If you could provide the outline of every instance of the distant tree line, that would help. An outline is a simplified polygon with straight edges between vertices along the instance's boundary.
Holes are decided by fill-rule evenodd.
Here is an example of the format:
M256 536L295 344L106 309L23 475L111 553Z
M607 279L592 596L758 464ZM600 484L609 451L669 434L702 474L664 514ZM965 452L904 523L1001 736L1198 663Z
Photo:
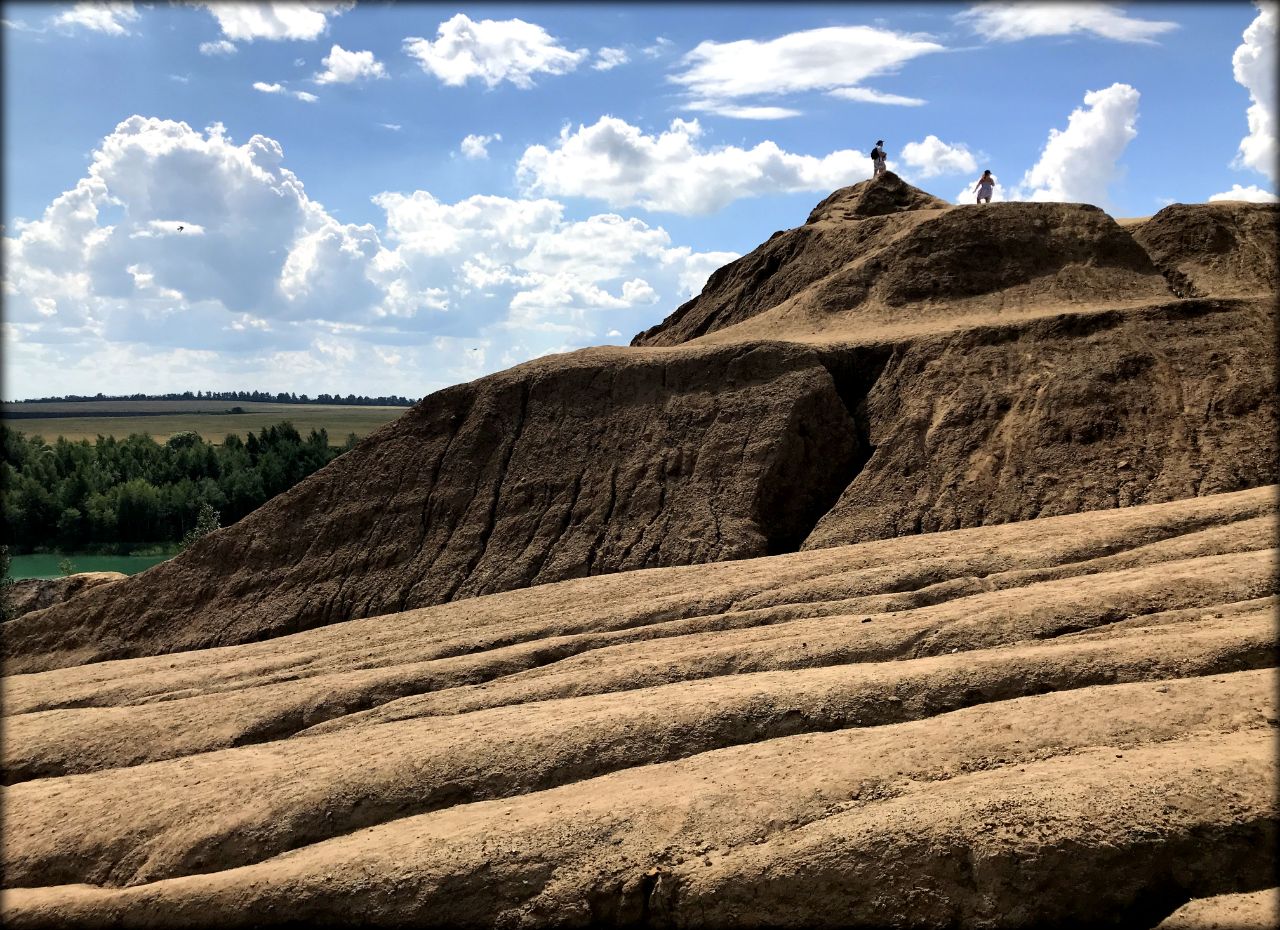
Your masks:
M208 527L210 512L219 515L223 526L236 521L271 498L288 489L355 444L356 434L350 434L342 448L331 448L326 429L312 430L305 439L287 420L244 438L229 434L221 446L206 442L195 432L177 433L162 443L139 433L122 440L99 436L95 442L58 439L51 444L0 425L3 459L0 463L0 493L3 497L0 541L19 553L39 549L125 551L157 544L175 544Z
M406 397L396 395L374 397L350 394L344 395L322 393L313 398L304 393L255 391L204 391L158 394L107 395L100 393L93 395L72 395L36 398L9 403L40 403L106 401L200 400L243 401L274 403L372 406L410 406L417 401Z

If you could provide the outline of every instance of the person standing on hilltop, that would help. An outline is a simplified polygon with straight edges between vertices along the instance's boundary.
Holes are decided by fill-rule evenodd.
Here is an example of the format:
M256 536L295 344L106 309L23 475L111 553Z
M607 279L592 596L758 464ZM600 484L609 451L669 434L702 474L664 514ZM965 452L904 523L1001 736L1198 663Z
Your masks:
M882 147L884 143L883 140L877 140L875 148L871 151L871 158L873 162L873 177L876 177L883 173L886 169L887 156L885 151Z
M978 180L974 190L977 194L977 203L990 203L995 184L995 180L988 168Z

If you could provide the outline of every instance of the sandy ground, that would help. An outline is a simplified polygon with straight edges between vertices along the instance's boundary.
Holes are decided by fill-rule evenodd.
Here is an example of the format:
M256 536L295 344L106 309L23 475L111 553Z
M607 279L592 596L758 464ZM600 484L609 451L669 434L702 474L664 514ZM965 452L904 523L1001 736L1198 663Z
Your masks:
M1025 926L1045 924L1202 927L1258 924L1268 899L1243 898L1273 884L1275 825L1276 487L736 562L585 579L346 623L252 644L5 677L3 917L7 926L255 926L317 921L376 925Z
M1280 927L1280 889L1271 888L1253 893L1222 895L1190 902L1160 924L1159 930L1233 930L1244 927Z

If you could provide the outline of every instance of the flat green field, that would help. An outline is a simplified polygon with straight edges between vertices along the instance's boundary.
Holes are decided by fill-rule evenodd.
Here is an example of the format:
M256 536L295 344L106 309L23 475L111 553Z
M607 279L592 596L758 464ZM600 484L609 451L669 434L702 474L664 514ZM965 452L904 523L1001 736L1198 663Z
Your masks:
M407 411L407 407L391 406L303 405L242 402L162 401L100 401L101 413L93 413L94 402L42 405L54 412L84 411L87 415L40 418L4 419L8 428L51 441L61 436L73 441L83 439L93 440L100 435L122 439L134 433L146 433L160 442L177 432L195 431L207 442L221 443L230 432L245 435L288 419L304 437L313 429L327 429L331 445L341 445L351 432L362 438ZM130 409L149 412L144 416L115 416ZM240 406L246 411L241 414L225 414L231 406ZM206 404L212 409L202 411L197 408ZM175 412L151 413L157 410L171 410Z
M29 414L42 412L61 415L82 413L86 415L102 416L114 414L207 413L225 413L237 405L247 412L273 413L308 408L330 409L326 406L230 400L188 400L107 400L36 403L24 402L7 403L3 405L4 415L9 417L18 412ZM337 409L360 409L352 405L332 405Z

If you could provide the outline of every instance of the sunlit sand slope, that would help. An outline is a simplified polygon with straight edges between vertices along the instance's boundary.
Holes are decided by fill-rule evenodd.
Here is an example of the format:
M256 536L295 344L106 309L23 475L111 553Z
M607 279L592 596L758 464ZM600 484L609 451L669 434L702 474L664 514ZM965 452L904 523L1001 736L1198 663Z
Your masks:
M1216 896L1259 893L1275 882L1276 488L1265 489L731 562L581 579L331 626L253 644L104 663L5 678L3 918L8 926L285 926L317 921L392 926L644 925L649 926L1137 926L1194 926L1196 909L1265 907Z

